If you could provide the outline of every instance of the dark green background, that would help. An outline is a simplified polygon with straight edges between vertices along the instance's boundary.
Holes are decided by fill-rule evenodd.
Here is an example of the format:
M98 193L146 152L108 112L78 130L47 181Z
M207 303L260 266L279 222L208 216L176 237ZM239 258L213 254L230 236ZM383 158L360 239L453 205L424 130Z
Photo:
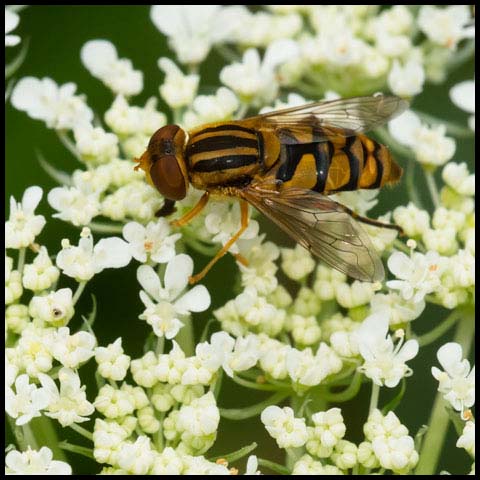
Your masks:
M150 22L148 6L31 6L22 11L20 24L14 33L30 41L26 61L15 75L16 79L29 75L41 78L47 76L62 84L73 81L77 84L77 93L86 94L90 106L102 117L113 98L110 91L90 75L80 62L80 49L86 41L97 38L108 39L116 45L120 57L130 58L135 68L144 72L144 90L133 102L141 106L152 95L158 96L158 88L164 77L156 65L160 56L172 56L164 38ZM81 167L57 139L55 132L6 104L6 179L5 200L12 194L18 200L28 186L35 184L43 187L45 196L38 211L48 217L53 213L46 201L46 194L55 184L39 166L36 153L40 151L50 163L69 172ZM127 353L134 358L141 355L144 341L150 330L143 321L137 320L143 306L138 298L139 287L135 278L136 265L132 263L127 269L104 271L90 282L77 308L77 316L88 313L91 308L90 294L94 292L98 300L98 313L95 330L101 344L107 344L122 335ZM404 400L396 412L413 436L422 424L427 423L437 384L430 373L430 367L436 363L435 355L437 348L452 336L446 335L444 339L422 350L410 364L415 373L409 380ZM222 420L217 443L208 455L225 453L256 440L261 447L254 453L265 458L281 461L281 455L257 418L251 421L235 422ZM472 61L451 74L446 85L428 86L424 94L415 99L415 108L466 125L467 115L453 106L448 98L448 88L459 81L473 78L474 68ZM205 282L213 298L212 308L220 306L232 295L230 289L224 290L225 278L233 278L235 268L230 258L226 258L207 277ZM370 391L366 386L355 401L341 405L346 419L348 439L357 442L362 438L361 430ZM50 253L58 251L62 237L78 240L78 230L56 219L50 219L40 237L40 242L48 246ZM439 467L454 473L465 473L470 464L465 452L455 447L456 437L452 428ZM237 407L254 403L264 397L249 390L241 389L226 381L221 398L221 407ZM202 87L205 91L218 84L218 73L222 65L220 58L213 51L200 69ZM396 205L406 203L404 186L380 193L380 201L373 214L380 214ZM446 311L430 308L413 326L420 334L446 315ZM469 168L473 169L473 139L457 142L456 161L469 161ZM94 470L90 461L70 453L69 459L77 473L90 473ZM198 336L210 314L201 314L194 318L195 330ZM421 195L429 201L421 171L416 177ZM288 243L275 228L265 225L266 229L282 243ZM91 361L81 372L85 380L93 371L95 363ZM382 388L380 404L384 404L392 392ZM11 60L21 47L7 49L7 61ZM75 286L63 277L59 287ZM203 265L207 259L196 256L197 265ZM59 428L61 438L71 433ZM167 110L160 99L159 109ZM70 438L82 444L75 434ZM77 317L73 327L81 321Z

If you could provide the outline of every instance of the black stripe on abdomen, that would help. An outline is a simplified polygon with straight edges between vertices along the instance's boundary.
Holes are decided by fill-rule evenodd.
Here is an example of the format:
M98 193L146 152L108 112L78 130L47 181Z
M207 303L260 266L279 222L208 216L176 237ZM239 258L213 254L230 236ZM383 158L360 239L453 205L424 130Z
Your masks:
M276 174L276 179L284 182L291 180L304 154L314 154L312 146L314 144L308 143L310 144L296 144L286 145L282 144L280 156L282 162Z
M333 146L330 141L325 141L327 142L315 143L314 154L316 165L316 169L317 181L313 189L314 190L320 193L324 192L332 157L333 153Z
M259 158L255 155L225 155L225 156L204 160L197 161L191 169L196 172L212 172L233 169L257 163Z
M372 153L372 157L373 156L376 163L377 171L377 176L374 182L370 185L369 189L375 189L380 187L383 174L383 165L379 158L378 157L378 152L380 148L380 144L376 142L374 142L374 149Z
M239 148L245 147L246 148L258 148L258 142L256 138L245 138L233 135L223 135L221 136L208 137L198 141L191 142L187 147L186 152L188 156L190 156L201 153L210 152L214 153L215 151L220 150Z
M360 161L357 157L352 151L351 148L357 139L357 136L351 136L346 138L346 142L344 147L342 149L347 156L349 162L350 172L350 177L348 182L344 185L335 191L347 191L356 190L358 187L358 182L360 171Z
M197 132L195 136L193 138L198 135L202 135L205 133L224 131L240 131L249 133L253 135L255 135L255 131L251 129L234 124L224 124L216 127L212 127L203 129Z

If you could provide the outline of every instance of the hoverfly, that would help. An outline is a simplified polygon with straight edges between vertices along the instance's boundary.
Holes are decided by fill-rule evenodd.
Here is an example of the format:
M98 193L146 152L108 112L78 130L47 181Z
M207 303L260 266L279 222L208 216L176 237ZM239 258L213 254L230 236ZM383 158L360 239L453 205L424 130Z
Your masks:
M267 113L241 120L206 124L187 133L177 125L163 126L151 137L146 151L137 161L146 174L147 179L167 200L156 216L170 215L174 210L174 202L185 198L189 184L205 192L195 207L181 218L171 223L176 226L185 225L203 209L212 195L238 197L241 207L241 227L198 275L189 278L191 283L199 281L239 238L248 226L248 202L272 220L291 237L330 266L358 280L373 282L384 278L383 266L368 236L355 220L401 231L399 227L358 216L348 208L327 196L336 192L363 189L373 189L398 182L403 170L393 160L387 147L361 134L381 125L405 110L409 103L394 96L375 95L314 103Z

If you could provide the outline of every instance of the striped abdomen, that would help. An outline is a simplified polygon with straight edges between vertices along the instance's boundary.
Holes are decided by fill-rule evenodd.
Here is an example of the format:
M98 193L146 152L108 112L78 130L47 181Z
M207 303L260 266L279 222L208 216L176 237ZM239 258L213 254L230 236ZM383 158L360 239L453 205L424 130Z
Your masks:
M282 182L280 188L306 188L322 193L329 194L334 192L361 189L374 189L399 180L403 170L395 163L386 147L363 135L346 137L336 137L332 140L313 143L282 145L279 166L275 173L275 178Z
M192 183L199 188L203 188L214 185L220 185L228 183L234 183L237 178L250 178L258 171L261 166L263 144L261 136L251 129L233 123L231 124L222 124L212 127L204 128L192 134L189 140L185 151Z

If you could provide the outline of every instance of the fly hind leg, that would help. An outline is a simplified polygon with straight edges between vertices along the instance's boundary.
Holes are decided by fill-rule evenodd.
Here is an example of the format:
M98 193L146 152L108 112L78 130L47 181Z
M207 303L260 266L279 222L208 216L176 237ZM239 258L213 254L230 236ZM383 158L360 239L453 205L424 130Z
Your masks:
M189 278L189 283L192 284L196 283L202 279L219 259L223 257L228 251L235 242L237 241L247 228L249 223L248 210L248 204L244 199L240 200L241 214L241 226L239 230L230 238L219 252L215 256L204 268L200 273L194 275ZM246 260L241 257L236 256L237 260L241 261L243 263L241 260Z

